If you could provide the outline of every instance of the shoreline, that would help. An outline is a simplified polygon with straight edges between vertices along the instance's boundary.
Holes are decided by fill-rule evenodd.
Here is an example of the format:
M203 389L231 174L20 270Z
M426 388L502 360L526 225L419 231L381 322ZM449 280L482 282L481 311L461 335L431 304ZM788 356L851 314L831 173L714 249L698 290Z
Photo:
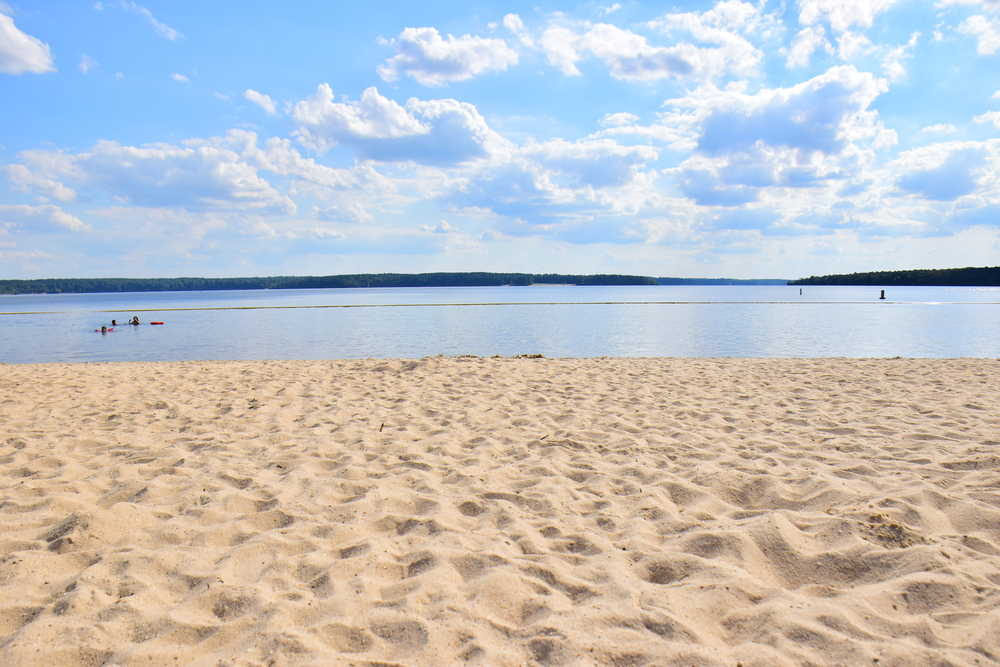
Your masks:
M0 365L0 663L14 666L181 665L446 664L495 665L699 665L986 664L1000 656L1000 447L1000 361L980 358L542 358L429 357L410 360L95 362Z

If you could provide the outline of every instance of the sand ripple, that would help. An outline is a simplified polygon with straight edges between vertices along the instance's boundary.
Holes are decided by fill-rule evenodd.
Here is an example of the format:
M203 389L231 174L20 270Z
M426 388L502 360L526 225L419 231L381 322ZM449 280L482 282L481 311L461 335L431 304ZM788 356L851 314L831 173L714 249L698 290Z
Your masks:
M210 362L0 366L0 663L6 666L219 665L757 665L996 665L1000 659L1000 362L985 360L736 360L610 359L570 360L432 358L416 361Z

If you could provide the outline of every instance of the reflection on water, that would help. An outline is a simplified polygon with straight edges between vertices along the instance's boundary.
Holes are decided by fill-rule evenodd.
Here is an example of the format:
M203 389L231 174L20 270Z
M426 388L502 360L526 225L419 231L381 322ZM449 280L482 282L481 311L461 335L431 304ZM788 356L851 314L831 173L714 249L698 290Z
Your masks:
M9 363L213 359L285 359L421 357L438 354L511 355L525 353L577 357L609 356L858 357L1000 357L997 329L1000 324L1000 288L886 288L887 300L879 301L879 287L805 287L777 286L691 286L583 287L537 286L518 288L414 288L48 295L0 297L0 361ZM92 331L113 319L126 320L135 313L144 321L163 320L166 326L121 326L106 336Z

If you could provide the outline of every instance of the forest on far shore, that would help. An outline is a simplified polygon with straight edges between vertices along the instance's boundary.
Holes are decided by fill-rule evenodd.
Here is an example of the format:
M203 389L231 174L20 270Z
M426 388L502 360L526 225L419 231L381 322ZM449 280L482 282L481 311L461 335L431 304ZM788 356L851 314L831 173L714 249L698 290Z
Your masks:
M789 281L788 285L843 285L884 286L1000 286L1000 267L967 267L948 269L927 269L871 272L817 276L797 280Z
M91 293L173 291L292 289L402 287L528 286L534 284L611 285L657 285L657 280L651 277L611 274L584 275L467 272L460 273L382 274L359 274L320 276L287 276L231 278L79 278L23 280L0 280L0 294L8 295L25 294Z

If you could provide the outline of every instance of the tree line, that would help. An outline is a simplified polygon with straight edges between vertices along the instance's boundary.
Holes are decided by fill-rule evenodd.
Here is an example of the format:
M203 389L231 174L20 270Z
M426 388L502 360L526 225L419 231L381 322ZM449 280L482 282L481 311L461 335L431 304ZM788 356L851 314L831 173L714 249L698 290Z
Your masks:
M233 290L406 287L527 286L538 284L611 285L656 285L657 281L650 277L613 274L583 275L469 272L405 274L396 273L332 275L328 276L284 276L229 278L79 278L16 280L0 280L0 294L11 295L22 294L95 293L124 292Z
M869 272L818 276L789 281L788 285L830 285L897 286L1000 286L1000 267L967 267L948 269L929 269Z

